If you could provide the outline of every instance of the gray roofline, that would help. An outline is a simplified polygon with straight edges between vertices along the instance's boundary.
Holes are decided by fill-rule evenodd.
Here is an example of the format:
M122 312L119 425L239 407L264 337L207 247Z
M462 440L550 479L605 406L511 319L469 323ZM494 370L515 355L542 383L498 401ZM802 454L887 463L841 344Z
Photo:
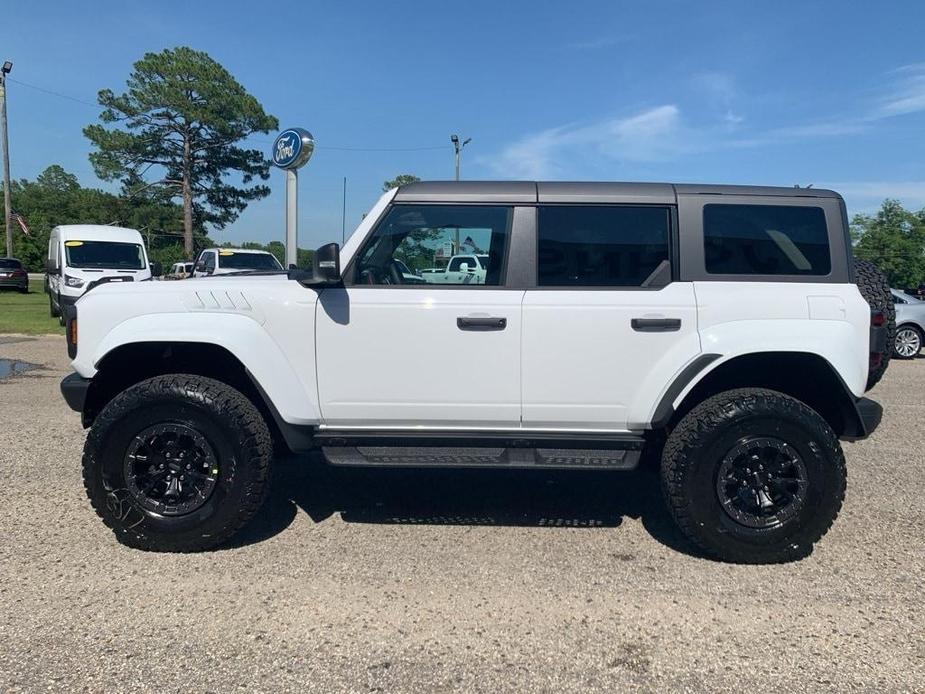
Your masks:
M572 202L674 204L678 195L712 195L815 198L842 198L837 192L826 189L739 185L649 183L635 182L493 181L423 181L400 186L394 202L460 202L517 203L526 204L539 202L562 203Z

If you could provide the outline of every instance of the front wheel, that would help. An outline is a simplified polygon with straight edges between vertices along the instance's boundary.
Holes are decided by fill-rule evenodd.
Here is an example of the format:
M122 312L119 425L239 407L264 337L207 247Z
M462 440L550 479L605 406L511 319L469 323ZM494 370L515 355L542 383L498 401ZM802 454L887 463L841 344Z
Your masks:
M916 357L921 350L923 340L921 332L911 325L905 325L897 328L894 341L893 353L894 357L901 359L912 359Z
M741 389L723 392L702 402L683 418L665 443L661 468L663 488L669 508L681 530L708 554L726 561L755 564L785 562L801 558L810 553L813 545L827 532L842 506L846 484L846 469L843 453L834 432L820 415L800 401L779 392L761 389Z
M145 550L182 552L208 549L230 539L258 510L266 496L272 451L271 434L255 405L238 391L216 380L192 375L175 374L155 377L134 385L115 397L97 417L86 440L83 462L84 483L92 506L121 543Z
M51 318L57 318L61 315L60 310L56 308L54 301L50 293L49 296L49 313Z

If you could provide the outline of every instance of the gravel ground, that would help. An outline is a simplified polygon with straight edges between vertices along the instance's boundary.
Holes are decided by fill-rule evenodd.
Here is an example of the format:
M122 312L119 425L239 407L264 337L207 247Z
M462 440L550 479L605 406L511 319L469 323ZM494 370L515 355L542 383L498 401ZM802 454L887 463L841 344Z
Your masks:
M0 356L42 364L44 368L0 380L0 691L386 691L585 692L593 690L696 691L800 690L925 691L925 480L923 476L925 361L894 363L874 395L887 408L884 423L870 440L847 445L849 497L834 527L809 559L769 568L727 565L700 558L675 532L658 497L653 473L545 473L328 470L311 457L279 460L271 501L234 546L198 555L149 554L123 548L93 514L83 492L79 470L84 431L59 394L58 381L69 371L62 338L0 338Z

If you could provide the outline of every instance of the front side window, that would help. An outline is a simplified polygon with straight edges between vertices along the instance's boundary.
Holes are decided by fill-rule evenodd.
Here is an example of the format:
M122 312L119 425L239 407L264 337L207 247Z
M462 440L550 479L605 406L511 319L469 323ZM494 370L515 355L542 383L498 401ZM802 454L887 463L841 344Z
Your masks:
M571 287L634 287L649 286L652 279L669 271L669 210L663 207L623 206L559 206L540 206L538 214L538 286Z
M456 205L394 205L360 251L352 280L356 285L422 285L427 284L500 286L503 281L503 271L510 233L512 208L504 206Z
M831 272L831 262L825 214L822 208L806 206L709 204L704 206L704 245L706 272L713 274L750 275L793 275L824 276Z
M137 270L145 269L143 247L139 244L103 241L88 241L70 240L64 242L67 266L73 268L97 268Z
M215 256L213 252L208 252L204 254L204 258L203 263L205 271L209 272L215 270Z

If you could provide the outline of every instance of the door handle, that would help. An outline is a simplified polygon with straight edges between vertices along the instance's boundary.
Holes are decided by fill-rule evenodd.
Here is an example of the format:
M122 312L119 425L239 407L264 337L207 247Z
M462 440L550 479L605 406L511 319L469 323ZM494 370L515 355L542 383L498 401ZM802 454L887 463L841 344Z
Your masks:
M460 330L471 331L494 331L505 330L508 320L504 317L462 317L457 317L457 326Z
M632 329L639 332L666 332L679 331L681 327L681 319L671 318L632 318L631 323Z

